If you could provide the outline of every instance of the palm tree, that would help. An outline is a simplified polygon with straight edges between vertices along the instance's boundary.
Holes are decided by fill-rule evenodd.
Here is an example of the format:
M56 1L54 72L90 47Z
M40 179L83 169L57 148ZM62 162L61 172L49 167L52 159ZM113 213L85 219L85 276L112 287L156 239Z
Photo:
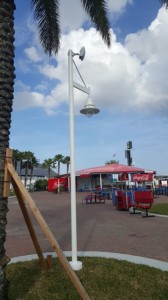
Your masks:
M165 4L166 8L168 8L168 0L161 0L162 3Z
M30 171L31 169L30 174L30 186L31 188L31 184L34 168L34 167L38 167L39 165L39 160L34 156L33 156L30 162Z
M13 148L12 159L12 160L15 170L17 170L18 161L21 161L22 157L22 152L18 151L20 150L14 149Z
M0 266L0 299L7 299L7 288L8 284L5 273L5 267L9 260L5 254L5 250L4 246L6 238L6 226L7 222L8 202L6 197L3 197L4 166L4 159L6 154L6 150L9 146L9 142L11 118L12 105L13 101L14 81L15 78L14 71L14 12L15 7L13 1L4 1L6 0L0 2L0 66L1 64L0 71L0 261L4 261Z
M68 175L69 171L70 160L70 156L67 156L63 158L62 163L65 164L66 164L67 168L66 172Z
M50 159L45 159L43 163L42 162L41 166L43 169L47 169L48 171L48 179L50 179L51 175L51 168L55 168L55 161L54 163L53 159L49 158Z
M3 186L6 150L9 146L11 118L11 114L13 103L14 81L15 77L14 58L14 12L16 8L15 5L14 0L1 0L0 3L0 79L0 261L3 261L3 265L0 266L0 299L7 299L7 282L5 272L5 268L8 261L5 255L5 250L4 246L6 237L6 229L8 205L7 198L3 198ZM30 0L34 9L34 17L37 22L37 26L39 31L40 41L45 52L50 56L52 52L58 53L60 44L60 35L61 37L59 21L59 0ZM106 44L110 47L110 40L109 21L107 15L107 1L103 0L98 1L90 0L81 0L84 9L90 17Z
M58 163L58 175L60 175L60 165L64 158L62 154L58 154L54 157L53 161L56 163Z
M113 164L119 164L119 161L113 160L109 160L111 161L106 161L105 163L106 165Z
M26 151L22 153L22 169L25 169L25 175L24 184L26 188L28 173L28 169L32 168L31 167L31 162L34 157L34 153L33 153L30 151Z

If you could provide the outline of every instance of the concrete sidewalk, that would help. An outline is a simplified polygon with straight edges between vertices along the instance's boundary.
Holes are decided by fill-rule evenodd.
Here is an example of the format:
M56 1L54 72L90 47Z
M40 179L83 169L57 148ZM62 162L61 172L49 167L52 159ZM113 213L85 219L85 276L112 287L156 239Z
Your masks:
M165 218L157 216L153 218L144 218L140 215L130 215L128 211L117 211L111 200L106 200L106 204L82 204L82 199L86 193L77 193L77 211L78 247L78 251L93 251L118 253L148 258L168 262L168 236L167 232L168 224L168 218ZM71 251L71 225L70 214L71 206L69 193L56 194L45 192L37 192L31 194L36 204L51 230L60 246L63 251ZM9 199L9 206L6 247L8 256L13 257L25 255L34 254L35 250L21 212L16 197ZM42 252L53 252L53 250L30 211L31 217L42 248ZM161 196L155 199L155 202L168 202L168 197Z

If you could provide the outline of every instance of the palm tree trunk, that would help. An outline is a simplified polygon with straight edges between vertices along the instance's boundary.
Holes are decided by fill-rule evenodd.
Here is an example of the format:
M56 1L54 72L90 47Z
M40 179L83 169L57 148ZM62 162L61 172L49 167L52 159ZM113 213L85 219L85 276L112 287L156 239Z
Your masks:
M6 278L5 268L9 260L5 255L6 251L4 246L6 238L6 227L7 221L8 203L8 199L5 197L3 197L4 173L4 164L5 160L6 150L9 146L10 127L11 121L11 114L13 101L14 81L15 76L14 73L14 45L13 47L14 39L14 14L15 6L13 0L2 0L0 3L0 299L4 300L8 299L7 295L8 287L8 282Z
M19 170L20 174L20 178L22 178L22 158L20 161L20 172Z
M28 161L26 161L25 166L25 178L24 182L25 188L27 184L28 170Z
M31 187L32 178L33 176L33 172L34 168L32 167L31 166L30 179L30 189Z
M60 175L60 161L58 161L58 175Z
M50 179L51 173L51 168L49 166L48 171L48 179Z

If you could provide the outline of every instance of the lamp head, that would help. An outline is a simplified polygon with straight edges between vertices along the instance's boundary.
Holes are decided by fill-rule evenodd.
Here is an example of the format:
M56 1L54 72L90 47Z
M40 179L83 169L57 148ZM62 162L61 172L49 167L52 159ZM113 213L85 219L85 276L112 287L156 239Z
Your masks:
M94 114L97 114L101 111L97 108L96 108L92 101L91 97L90 96L89 94L87 104L85 105L83 109L80 110L80 113L83 114L84 114L88 117L90 117Z

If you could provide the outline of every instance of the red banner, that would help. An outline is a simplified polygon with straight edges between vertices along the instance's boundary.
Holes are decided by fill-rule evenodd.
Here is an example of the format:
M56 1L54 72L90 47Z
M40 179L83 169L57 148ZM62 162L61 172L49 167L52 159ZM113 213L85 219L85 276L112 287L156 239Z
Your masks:
M145 174L133 174L132 177L132 181L135 182L149 182L153 181L153 174L151 173L147 173Z
M59 178L52 178L48 180L48 191L50 192L56 190L58 187L59 185L60 187L63 186L64 188L68 188L68 177L61 177Z

